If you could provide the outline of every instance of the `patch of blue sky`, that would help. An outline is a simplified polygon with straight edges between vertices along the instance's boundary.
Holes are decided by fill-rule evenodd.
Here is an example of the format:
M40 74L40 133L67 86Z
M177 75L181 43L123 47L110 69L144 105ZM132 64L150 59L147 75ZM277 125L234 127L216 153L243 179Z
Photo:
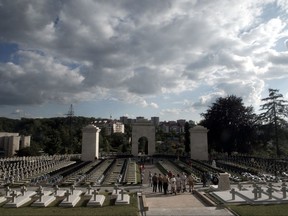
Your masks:
M19 48L18 45L14 43L10 43L0 42L0 62L4 62L2 63L9 62L17 62L17 55L14 54L18 51Z
M276 2L271 2L273 3L266 4L263 8L261 16L261 19L264 21L268 21L274 18L276 18L282 15L284 15L285 10L284 12L281 8L281 7L278 6Z
M287 36L279 39L276 43L274 49L279 52L287 52L288 50L288 48L286 44L285 43L286 40L287 42L288 38L288 33Z

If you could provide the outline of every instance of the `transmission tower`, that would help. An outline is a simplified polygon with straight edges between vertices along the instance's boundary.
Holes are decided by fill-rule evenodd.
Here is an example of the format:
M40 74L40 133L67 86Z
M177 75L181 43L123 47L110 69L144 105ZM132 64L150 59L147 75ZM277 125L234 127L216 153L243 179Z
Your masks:
M68 113L65 115L69 118L72 118L74 115L73 103L72 105L71 103Z

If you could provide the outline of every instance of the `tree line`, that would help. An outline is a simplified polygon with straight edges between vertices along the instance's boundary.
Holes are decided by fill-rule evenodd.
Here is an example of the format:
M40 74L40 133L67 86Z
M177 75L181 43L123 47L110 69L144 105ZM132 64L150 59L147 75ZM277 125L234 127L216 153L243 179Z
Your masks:
M286 156L288 153L288 139L287 120L288 110L287 101L283 99L283 95L276 89L269 89L269 93L268 97L262 99L263 103L260 108L261 114L255 114L252 106L244 106L242 98L234 95L230 95L226 97L220 97L208 108L206 112L201 114L202 119L199 124L209 129L208 136L208 148L211 155L221 152L231 154L234 152L266 156ZM76 153L81 153L82 132L82 128L99 119L75 116L73 117L45 118L34 119L26 118L16 119L0 118L0 131L7 132L16 132L22 135L31 135L31 147L18 151L18 156L27 155L38 155L41 153L53 154ZM107 152L114 151L127 152L131 151L131 137L132 129L130 125L125 125L125 134L117 133L110 135L105 135L105 130L101 130L99 141L101 151ZM191 151L190 146L189 129L194 126L186 123L183 134L164 133L158 127L156 130L156 141L163 141L178 137L180 145L175 146L177 154L187 154ZM139 140L141 146L145 146L146 139ZM163 146L157 150L164 151L167 146Z
M201 114L204 119L199 123L208 128L208 142L210 153L217 152L225 152L229 154L234 152L266 156L286 156L288 152L288 135L287 126L288 108L287 101L283 99L283 95L276 89L269 89L269 96L262 99L262 104L260 107L260 114L255 113L252 106L244 106L242 98L233 95L218 98L215 103L212 104L206 112Z

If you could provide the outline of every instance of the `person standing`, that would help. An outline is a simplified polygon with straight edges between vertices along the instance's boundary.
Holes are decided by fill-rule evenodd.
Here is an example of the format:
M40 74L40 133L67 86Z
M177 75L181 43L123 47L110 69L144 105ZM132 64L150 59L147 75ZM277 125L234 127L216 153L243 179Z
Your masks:
M153 192L157 192L157 182L158 178L157 177L157 173L155 173L152 178L153 190Z
M144 180L144 170L141 174L141 184L143 184Z
M176 179L174 174L171 179L170 177L171 192L171 194L175 193L176 196Z
M186 181L187 177L185 172L183 172L180 178L181 180L181 188L183 193L186 192Z
M192 192L193 195L194 187L194 179L192 175L192 173L188 176L187 181L189 188L189 192Z
M163 178L161 174L159 172L158 181L158 191L162 193L163 183Z
M203 184L203 187L206 187L206 181L207 183L206 174L207 173L203 172L202 175L201 179Z
M153 176L151 171L149 171L149 184L151 188L153 186L152 179Z
M206 174L206 178L208 186L209 187L210 187L211 179L212 181L212 176L210 172L207 172Z
M177 193L180 193L181 189L181 179L179 174L177 174L176 181L176 189Z
M169 181L167 173L166 175L164 175L162 180L163 184L163 188L165 196L167 193Z
M172 172L170 171L168 171L168 176L170 180L173 176Z

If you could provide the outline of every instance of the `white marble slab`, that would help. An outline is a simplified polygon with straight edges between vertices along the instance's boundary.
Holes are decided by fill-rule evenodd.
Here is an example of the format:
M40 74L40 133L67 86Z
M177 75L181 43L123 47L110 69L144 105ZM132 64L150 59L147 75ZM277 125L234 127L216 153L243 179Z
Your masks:
M40 202L39 198L30 206L41 207L46 207L54 201L56 200L56 197L54 196L52 191L44 191L43 193L45 194L42 196L42 200Z
M78 203L81 198L80 196L83 192L80 190L75 190L74 189L73 194L69 195L68 201L66 197L65 198L59 205L59 206L66 207L73 207Z
M1 195L0 199L0 203L2 203L6 201L8 199L6 197L2 197Z
M253 188L252 187L248 188L245 188L245 190L240 190L235 188L235 198L236 199L232 200L232 194L228 191L215 191L211 193L222 201L229 203L276 203L286 203L288 202L288 198L287 196L284 200L282 192L276 191L275 190L272 194L272 199L269 199L269 194L266 192L267 188L263 186L263 192L261 193L261 197L257 197L257 199L254 198Z
M120 194L118 194L116 200L115 204L117 205L122 204L130 204L130 195L126 194L123 194L123 196L123 200L121 197L122 195Z
M105 196L103 195L97 195L96 198L96 200L94 200L94 196L93 195L87 204L87 206L102 206L105 200Z
M232 194L227 191L217 191L212 193L215 195L224 202L232 203L245 202L246 200L235 194L235 198L236 199L232 200Z
M12 207L16 208L20 207L30 201L31 201L32 198L30 198L36 194L36 192L34 191L28 191L23 195L25 196L19 195L21 196L15 197L15 199L13 203L12 200L4 205L4 207Z

